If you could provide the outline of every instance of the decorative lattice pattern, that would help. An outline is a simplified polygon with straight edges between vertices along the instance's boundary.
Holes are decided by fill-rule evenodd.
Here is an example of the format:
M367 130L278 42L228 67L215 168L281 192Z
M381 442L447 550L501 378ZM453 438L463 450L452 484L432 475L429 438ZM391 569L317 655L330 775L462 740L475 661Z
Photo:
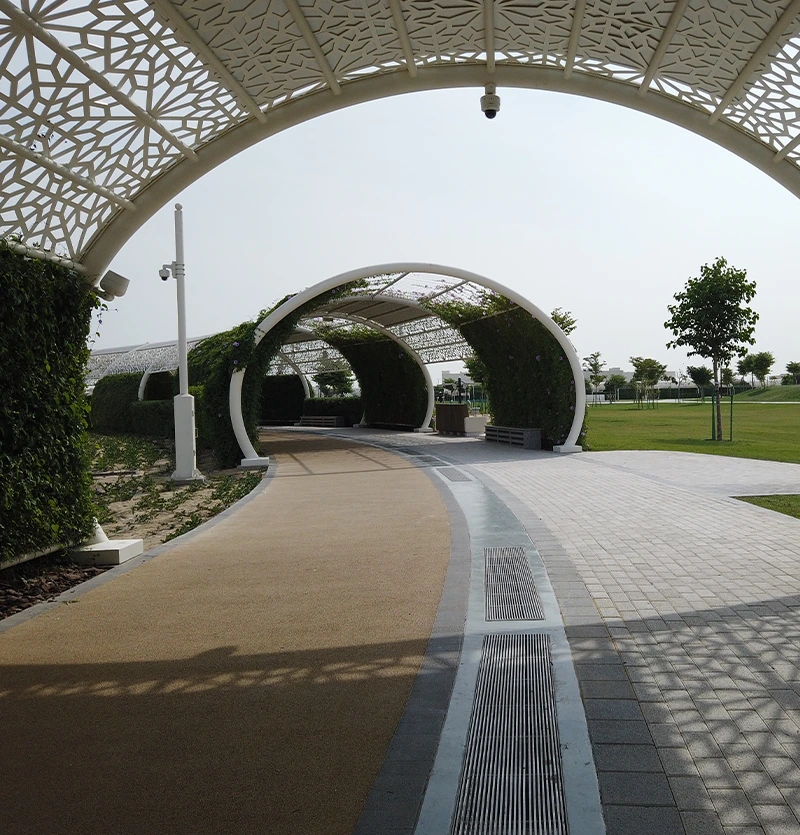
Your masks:
M78 259L116 213L132 211L143 189L170 169L194 159L198 150L245 120L269 121L273 109L322 90L338 94L343 86L377 74L417 72L421 68L490 62L598 76L635 88L647 83L650 96L665 96L734 126L777 153L776 161L796 168L800 157L800 5L794 0L605 0L495 0L488 16L485 0L244 0L234 3L187 0L0 0L0 234L19 234L28 242Z

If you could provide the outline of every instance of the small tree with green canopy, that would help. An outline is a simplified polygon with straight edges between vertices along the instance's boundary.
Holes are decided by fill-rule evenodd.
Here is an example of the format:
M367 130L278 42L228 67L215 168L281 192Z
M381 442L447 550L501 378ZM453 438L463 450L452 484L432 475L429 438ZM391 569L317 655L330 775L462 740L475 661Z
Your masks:
M687 373L695 386L697 387L703 403L705 399L705 394L704 387L712 384L713 377L712 370L705 366L687 366Z
M754 370L754 355L746 354L737 364L737 369L743 382L746 375L750 375L750 384L753 388Z
M551 312L550 317L561 329L565 334L569 334L574 331L577 325L577 321L573 316L570 311L564 311L561 307L557 307Z
M733 371L730 367L726 367L721 370L721 381L723 386L729 387L734 384L734 375Z
M798 384L800 381L800 362L793 362L786 363L786 371L792 378L790 384Z
M760 383L762 388L766 387L766 379L769 374L771 369L775 362L774 355L770 352L769 351L758 352L752 355L753 373Z
M716 440L722 441L722 422L719 383L719 370L736 356L744 356L747 346L754 343L754 328L759 315L744 305L752 300L756 291L756 283L746 281L746 271L728 265L726 259L719 256L713 265L702 265L700 278L689 278L683 291L674 295L676 304L667 306L671 317L664 325L676 337L667 343L667 347L690 347L689 354L711 359L715 392Z
M636 385L637 390L641 392L646 400L654 400L654 393L655 387L659 380L664 379L666 369L666 365L660 363L656 360L651 358L635 357L629 357L634 369L632 380Z
M624 375L620 374L610 374L605 381L605 391L607 399L612 402L615 402L618 398L619 389L625 386L627 381Z
M600 383L604 381L607 376L601 373L605 362L600 359L601 354L598 350L587 357L583 358L584 365L583 369L589 372L589 382L591 383L593 392L596 400L597 391Z

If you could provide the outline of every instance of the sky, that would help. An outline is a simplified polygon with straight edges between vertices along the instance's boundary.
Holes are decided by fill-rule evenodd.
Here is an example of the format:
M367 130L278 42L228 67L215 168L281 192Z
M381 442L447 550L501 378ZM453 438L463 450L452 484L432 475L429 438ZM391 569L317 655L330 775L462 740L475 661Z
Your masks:
M619 106L557 93L500 88L501 110L493 121L480 114L480 89L409 94L353 107L296 126L238 155L185 190L135 233L110 266L132 280L127 295L108 305L94 347L103 348L175 339L177 333L175 283L158 279L158 268L174 259L173 203L184 205L188 335L216 333L253 317L278 299L344 271L372 264L423 260L471 270L518 291L542 309L566 308L578 321L571 338L581 358L598 350L607 366L631 369L630 356L653 357L674 370L704 362L667 347L667 306L701 266L723 256L758 284L752 307L760 314L753 351L771 351L776 358L773 374L800 357L796 320L800 299L797 265L800 201L772 179L728 151L677 126Z

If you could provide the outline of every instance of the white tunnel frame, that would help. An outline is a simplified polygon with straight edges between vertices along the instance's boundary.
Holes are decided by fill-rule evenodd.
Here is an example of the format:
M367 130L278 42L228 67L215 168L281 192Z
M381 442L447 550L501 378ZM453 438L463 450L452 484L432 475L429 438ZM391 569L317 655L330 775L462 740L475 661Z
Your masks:
M585 414L586 398L582 366L574 347L559 326L542 310L517 292L479 274L449 266L416 262L400 262L363 267L331 277L296 294L270 313L256 328L254 341L256 346L285 317L322 294L354 281L387 274L414 273L443 276L479 285L503 296L517 305L543 324L556 339L569 361L575 384L575 412L570 430L563 444L554 447L554 452L569 453L582 451L578 442ZM241 462L242 467L262 467L268 464L270 458L258 456L245 429L242 411L242 388L247 368L233 370L229 390L229 410L234 433L244 456ZM377 329L375 321L365 319L364 324ZM397 303L405 302L403 298L396 298Z

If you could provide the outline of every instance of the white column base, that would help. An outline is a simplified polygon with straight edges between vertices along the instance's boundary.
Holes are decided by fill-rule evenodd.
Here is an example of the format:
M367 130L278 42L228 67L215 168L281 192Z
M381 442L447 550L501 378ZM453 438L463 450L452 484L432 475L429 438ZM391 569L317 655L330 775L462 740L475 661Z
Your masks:
M426 434L435 432L435 430L429 427L419 427L412 430L416 433L424 433Z
M555 445L553 448L553 452L560 453L566 453L564 454L582 452L582 447L578 445Z
M267 468L269 465L269 457L254 457L252 458L246 458L241 460L240 467L244 469L248 469Z
M171 477L173 481L186 483L206 480L196 467L196 447L194 399L192 395L180 395L174 396L175 440L176 468Z

